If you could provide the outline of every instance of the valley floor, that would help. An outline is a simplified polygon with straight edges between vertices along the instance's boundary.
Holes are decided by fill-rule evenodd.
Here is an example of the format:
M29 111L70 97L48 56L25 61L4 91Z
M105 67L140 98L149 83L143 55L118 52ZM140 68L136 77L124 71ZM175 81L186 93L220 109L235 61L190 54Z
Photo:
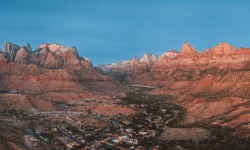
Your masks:
M234 149L241 150L248 149L250 145L247 141L238 138L232 135L233 131L227 128L203 124L185 123L188 113L186 109L174 103L176 95L151 95L147 93L155 87L148 87L137 85L135 86L124 86L122 92L116 91L113 96L113 100L83 99L80 101L73 101L69 102L61 101L53 101L59 110L34 111L30 111L23 109L6 109L2 111L0 122L0 148L4 150L13 149L78 149L82 148L89 149L103 149L107 150L122 149L171 149L196 149L209 150ZM0 97L7 97L3 95Z

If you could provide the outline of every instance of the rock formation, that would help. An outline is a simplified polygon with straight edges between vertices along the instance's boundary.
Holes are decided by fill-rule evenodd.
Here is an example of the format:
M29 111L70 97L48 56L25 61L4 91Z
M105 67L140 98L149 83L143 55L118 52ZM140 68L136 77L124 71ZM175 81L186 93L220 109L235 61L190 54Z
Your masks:
M145 62L146 63L148 68L152 68L151 67L157 60L158 59L156 55L152 54L144 54L142 58L141 57L140 62Z
M14 61L15 59L16 54L17 52L20 48L20 47L16 45L11 43L12 42L7 42L3 48L2 47L1 51L4 55L4 57L8 59L10 61Z
M75 47L71 48L67 48L61 45L57 44L44 44L40 46L39 47L35 52L35 53L37 56L39 61L38 64L44 67L49 68L65 68L75 70L79 70L83 67L84 69L85 65L81 65L81 61L85 61L84 58L80 57ZM90 61L86 61L85 63L86 65L87 66L91 65L87 63Z
M179 56L179 52L176 50L171 50L169 51L164 53L159 57L159 61L163 61L167 62L169 59L172 60L178 57Z
M250 60L250 48L240 48L236 49L232 46L226 42L222 42L214 47L203 51L199 53L187 42L182 45L180 52L173 50L163 53L158 59L155 55L149 54L145 54L140 60L136 58L132 59L132 60L115 63L108 65L100 65L95 68L98 70L106 74L112 75L116 75L131 74L129 75L137 74L141 74L149 71L154 72L160 71L161 72L172 71L176 69L192 70L193 69L203 70L208 69L212 67L217 67L221 69L226 68L236 69L240 69L246 65Z
M149 71L151 67L157 60L157 59L156 55L150 54L146 54L140 59L136 58L136 57L128 61L124 61L116 63L114 63L106 65L99 65L95 67L96 69L97 70L105 74L114 75L122 75L137 74L141 74Z
M83 57L80 57L75 47L69 48L63 46L58 44L43 44L41 45L33 52L29 44L24 45L26 46L20 47L18 46L9 42L7 42L3 48L1 50L1 55L9 61L11 62L29 64L34 64L45 68L56 69L61 69L65 68L73 70L80 70L83 68L88 68L92 67L92 62L88 59L85 60Z
M113 84L113 80L111 77L102 75L95 71L90 60L80 56L75 48L68 48L58 44L45 44L41 45L33 52L29 44L20 47L9 42L1 49L0 56L0 93L8 93L0 96L1 103L0 110L6 109L6 107L11 108L28 108L51 109L55 107L52 102L52 101L62 97L66 101L74 100L74 97L86 97L90 98L93 97L98 98L98 96L103 94L97 92L107 92L114 89L117 87ZM22 98L22 104L19 104L18 99ZM21 94L19 95L8 95L9 93L14 94ZM39 95L39 99L35 97Z

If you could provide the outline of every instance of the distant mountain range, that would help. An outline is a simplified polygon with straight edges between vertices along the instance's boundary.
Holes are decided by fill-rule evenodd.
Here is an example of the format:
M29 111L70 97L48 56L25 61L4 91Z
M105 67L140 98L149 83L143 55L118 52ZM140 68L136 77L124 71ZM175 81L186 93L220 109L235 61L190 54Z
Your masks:
M128 61L119 62L106 65L102 65L96 66L96 69L105 74L115 75L126 74L134 74L143 73L151 71L167 71L177 69L182 69L186 70L193 69L208 69L212 67L225 68L239 69L243 67L250 62L250 48L239 48L237 49L225 42L219 44L212 48L209 48L199 53L198 53L188 42L184 43L179 53L177 50L171 50L164 53L158 58L153 54L145 54L141 59L135 58Z

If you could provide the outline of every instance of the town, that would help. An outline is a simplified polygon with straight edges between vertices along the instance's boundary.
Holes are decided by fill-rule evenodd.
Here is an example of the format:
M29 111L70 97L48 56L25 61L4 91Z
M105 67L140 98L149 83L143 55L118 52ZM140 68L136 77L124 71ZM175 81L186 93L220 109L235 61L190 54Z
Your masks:
M139 150L150 149L155 150L164 148L166 141L162 141L158 139L159 135L164 132L164 126L172 124L185 113L183 109L171 103L162 101L160 102L149 102L139 103L135 99L132 104L128 99L120 100L120 105L127 105L133 109L137 110L138 114L127 116L122 114L109 116L107 115L96 114L89 110L86 112L76 112L69 109L76 106L67 103L68 110L60 111L29 113L24 110L6 110L2 112L2 115L11 116L15 118L11 125L18 125L19 120L30 121L30 125L25 130L24 140L25 144L28 148L45 149L43 148L52 149L59 149L57 150L72 149L100 150L102 149L106 150L123 149Z

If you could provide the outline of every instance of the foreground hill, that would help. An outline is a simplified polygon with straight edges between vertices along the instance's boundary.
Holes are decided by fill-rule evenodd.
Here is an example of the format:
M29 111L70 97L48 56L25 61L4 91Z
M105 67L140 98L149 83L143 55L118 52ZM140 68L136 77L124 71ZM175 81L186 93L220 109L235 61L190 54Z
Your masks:
M203 124L216 124L233 128L239 130L234 134L246 138L250 138L250 91L249 93L250 85L250 48L238 48L237 50L232 46L225 42L222 42L214 47L199 53L188 43L184 43L180 52L173 50L165 53L156 60L152 61L152 65L142 72L138 73L139 71L132 67L128 70L128 66L118 62L114 68L114 65L101 72L103 73L115 76L114 72L119 73L125 77L125 80L132 84L157 86L157 88L149 92L150 94L157 95L171 95L176 97L174 101L177 104L183 106L186 110L186 115L179 125L187 125L196 123ZM102 68L107 68L107 66L102 66ZM140 65L141 61L138 62Z

